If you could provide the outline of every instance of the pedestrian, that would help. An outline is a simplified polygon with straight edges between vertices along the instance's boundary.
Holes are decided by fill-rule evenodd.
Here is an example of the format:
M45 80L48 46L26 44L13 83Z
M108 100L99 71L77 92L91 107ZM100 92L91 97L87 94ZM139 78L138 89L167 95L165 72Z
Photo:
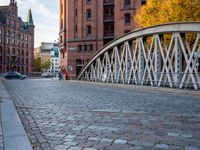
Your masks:
M59 81L63 80L62 79L62 73L60 71L58 75L59 77Z
M66 70L65 75L65 79L68 80L68 72Z

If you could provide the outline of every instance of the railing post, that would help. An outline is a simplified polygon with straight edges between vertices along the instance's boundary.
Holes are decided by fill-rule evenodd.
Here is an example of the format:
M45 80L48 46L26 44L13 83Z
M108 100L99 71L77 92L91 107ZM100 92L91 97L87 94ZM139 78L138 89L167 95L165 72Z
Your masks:
M174 49L175 47L174 51L175 49L175 79L174 77L175 81L174 86L177 87L179 87L181 79L182 67L182 51L179 40L182 40L180 39L179 38L179 34L181 33L176 33L175 36L175 44Z
M141 84L142 83L142 79L144 71L144 55L142 51L143 38L141 38L143 37L139 38L139 49L138 54L139 52L139 59L138 57L139 61L139 70L138 81L139 79L138 83Z
M154 81L155 79L154 83L157 87L158 85L159 80L158 82L159 78L160 80L161 66L161 54L160 49L158 44L158 40L162 40L162 36L161 38L158 37L163 35L157 35L159 34L155 35L154 34L155 42L155 52L154 50L155 54L155 63L154 61L155 65L155 77Z

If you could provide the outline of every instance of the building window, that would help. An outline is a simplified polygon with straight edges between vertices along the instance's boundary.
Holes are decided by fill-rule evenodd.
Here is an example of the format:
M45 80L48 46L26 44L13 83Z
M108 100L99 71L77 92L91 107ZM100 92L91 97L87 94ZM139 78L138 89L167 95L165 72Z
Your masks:
M10 63L10 57L8 55L7 58L6 63ZM8 69L7 68L7 70L8 70Z
M2 38L0 36L0 43L2 43Z
M24 59L22 57L21 59L21 63L23 66L24 62Z
M77 17L78 13L78 10L76 8L75 10L75 14Z
M0 29L0 36L2 33L2 29Z
M22 50L21 53L22 56L24 56L24 50Z
M86 19L89 20L92 18L92 13L91 9L87 9L86 12Z
M82 51L82 45L78 45L77 50L78 51Z
M89 46L89 50L92 51L93 51L93 45L91 43Z
M76 59L76 65L81 65L82 63L81 59Z
M124 5L125 9L126 7L130 7L131 3L131 0L124 0Z
M7 20L7 25L11 24L10 23L10 20L8 18Z
M9 44L9 40L10 39L6 38L6 44Z
M87 45L83 45L84 52L85 51L87 51Z
M12 45L15 45L15 40L10 41L12 42Z
M20 47L20 41L18 41L18 47Z
M15 22L16 21L12 20L11 24L14 28L15 26Z
M86 0L86 4L90 4L92 1L93 0Z
M9 36L9 33L11 32L7 31L6 34L6 36Z
M91 25L87 25L86 30L86 34L87 36L92 34L92 30Z
M18 58L17 61L18 64L20 64L20 58Z
M125 24L129 24L131 21L131 17L130 13L126 13L125 16Z
M0 56L2 53L2 46L0 46Z
M10 54L10 49L11 48L7 47L7 54Z
M15 55L15 48L13 48L12 51L12 55Z
M113 36L114 36L114 23L107 23L109 24L105 24L104 29L104 36L110 36L108 37Z

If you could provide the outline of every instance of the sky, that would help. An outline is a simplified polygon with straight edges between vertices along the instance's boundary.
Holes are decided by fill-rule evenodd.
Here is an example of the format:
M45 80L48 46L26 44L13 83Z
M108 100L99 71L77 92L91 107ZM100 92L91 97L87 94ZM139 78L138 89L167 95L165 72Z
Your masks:
M26 21L28 10L31 9L32 13L32 15L35 27L35 42L34 47L39 47L41 44L41 42L53 42L58 39L59 27L59 10L58 5L59 7L59 1L57 0L15 0L17 1L18 9L18 16L20 16L24 22L25 21ZM9 5L10 1L11 0L0 0L0 6L5 5Z

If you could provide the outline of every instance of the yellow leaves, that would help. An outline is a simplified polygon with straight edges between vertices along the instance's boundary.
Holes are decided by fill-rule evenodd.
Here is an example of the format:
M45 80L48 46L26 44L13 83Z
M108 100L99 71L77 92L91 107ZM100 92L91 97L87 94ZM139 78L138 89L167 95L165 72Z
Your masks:
M200 0L148 0L146 5L143 6L137 13L135 17L135 19L137 23L140 27L144 27L154 25L165 23L173 22L186 21L200 21Z

